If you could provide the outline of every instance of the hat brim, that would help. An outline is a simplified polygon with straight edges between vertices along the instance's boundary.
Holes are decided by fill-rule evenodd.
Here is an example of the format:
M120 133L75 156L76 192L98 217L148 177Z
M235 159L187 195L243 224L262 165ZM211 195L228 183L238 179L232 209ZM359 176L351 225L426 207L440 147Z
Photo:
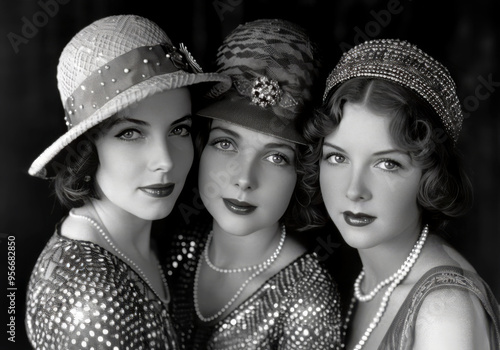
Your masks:
M156 76L133 86L117 95L85 120L74 126L47 148L32 164L28 172L30 175L40 177L45 179L50 176L47 167L50 163L62 150L68 146L76 139L90 129L123 109L139 102L150 96L169 90L193 85L201 83L215 83L216 85L210 89L210 98L227 91L231 85L231 81L229 77L216 73L189 73L182 71Z
M233 91L229 91L222 96L219 100L213 102L196 112L197 115L213 119L222 120L255 131L295 143L307 145L306 141L302 136L294 120L278 116L268 107L261 107L251 103L249 99Z

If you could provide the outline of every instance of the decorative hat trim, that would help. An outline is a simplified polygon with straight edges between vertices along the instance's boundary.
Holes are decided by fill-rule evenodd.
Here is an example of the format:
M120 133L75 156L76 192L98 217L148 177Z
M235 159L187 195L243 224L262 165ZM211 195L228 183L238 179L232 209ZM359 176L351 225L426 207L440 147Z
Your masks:
M464 116L456 91L456 86L447 69L440 63L414 45L397 39L378 39L365 42L344 53L339 62L327 78L325 91L323 97L324 103L330 91L342 83L355 77L379 78L395 82L415 92L430 104L440 118L448 134L456 144L460 132Z
M115 96L135 85L152 77L181 70L196 73L202 73L201 69L182 43L180 50L167 43L158 45L139 47L117 57L96 70L67 98L65 106L65 121L69 129L83 121Z

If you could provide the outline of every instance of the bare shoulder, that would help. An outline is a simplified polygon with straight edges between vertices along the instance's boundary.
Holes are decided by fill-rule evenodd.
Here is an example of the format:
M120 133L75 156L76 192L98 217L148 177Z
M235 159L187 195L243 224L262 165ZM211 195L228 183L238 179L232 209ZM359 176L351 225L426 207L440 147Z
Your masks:
M474 295L465 290L454 288L448 288L433 291L427 295L422 304L416 321L415 334L415 345L414 350L423 349L438 349L442 350L451 349L460 349L467 350L488 348L487 317L479 299Z
M436 235L430 235L418 260L416 268L419 272L415 277L418 278L427 271L434 267L441 266L453 266L461 268L468 271L475 272L474 268L458 251L442 238Z

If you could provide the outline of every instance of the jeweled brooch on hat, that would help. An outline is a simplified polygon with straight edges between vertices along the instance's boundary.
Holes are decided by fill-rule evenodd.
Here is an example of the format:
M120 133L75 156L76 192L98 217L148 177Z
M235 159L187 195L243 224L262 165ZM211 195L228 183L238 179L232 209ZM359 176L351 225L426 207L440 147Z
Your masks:
M283 93L276 80L270 79L264 76L262 76L255 79L251 91L251 102L261 107L265 107L272 106L276 105L280 100Z

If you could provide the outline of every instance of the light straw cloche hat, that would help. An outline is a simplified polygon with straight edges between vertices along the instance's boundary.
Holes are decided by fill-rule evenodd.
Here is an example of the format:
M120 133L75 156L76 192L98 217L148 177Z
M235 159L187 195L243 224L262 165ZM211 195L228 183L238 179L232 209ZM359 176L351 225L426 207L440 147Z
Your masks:
M230 78L222 74L212 73L204 73L182 43L179 47L174 46L164 31L155 23L145 18L134 15L117 15L100 19L87 26L75 35L62 51L57 69L58 88L65 112L65 119L68 131L47 148L32 164L29 170L30 175L46 178L50 177L56 169L55 165L50 166L55 157L73 141L94 126L118 112L152 95L168 90L192 85L204 82L211 82L210 97L216 96L228 90L231 83Z

